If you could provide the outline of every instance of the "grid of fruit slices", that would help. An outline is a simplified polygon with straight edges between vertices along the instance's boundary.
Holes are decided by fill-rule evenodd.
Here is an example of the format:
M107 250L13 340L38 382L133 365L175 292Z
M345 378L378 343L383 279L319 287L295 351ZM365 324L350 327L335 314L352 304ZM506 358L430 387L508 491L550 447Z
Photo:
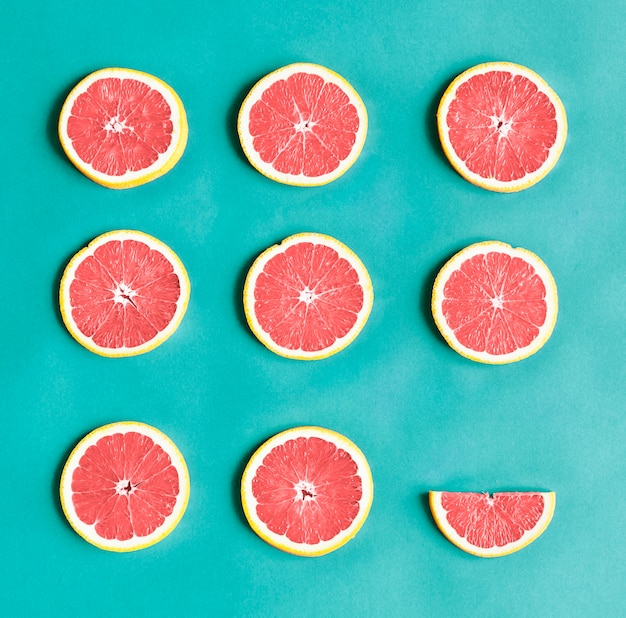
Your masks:
M338 548L355 535L367 516L373 495L371 476L365 457L346 437L323 428L305 427L282 432L262 445L251 459L242 478L242 503L251 526L262 538L280 549L302 555L320 555ZM142 423L124 422L101 427L84 438L69 457L61 479L61 500L68 520L80 535L101 548L127 552L154 544L174 529L185 509L190 491L184 458L165 434ZM437 118L442 146L452 165L470 182L495 191L515 191L529 187L545 176L559 158L568 131L563 107L555 93L531 70L509 63L487 63L468 70L454 80L442 98ZM238 125L241 144L252 165L269 178L290 184L320 185L338 178L356 161L365 140L367 117L361 98L344 79L322 66L300 63L272 72L254 87L242 105ZM529 251L494 242L467 247L442 268L433 288L433 317L443 336L458 353L481 362L512 362L536 352L550 336L556 317L556 285L542 261ZM59 136L68 156L84 174L110 188L127 188L150 181L172 169L184 151L187 133L185 110L176 92L156 77L126 69L104 69L85 78L69 95L59 121ZM96 249L69 265L61 285L62 315L72 335L85 346L103 355L122 356L150 350L171 335L183 316L189 293L188 279L180 261L165 245L159 247L171 264L153 268L147 256L159 241L139 232L115 231L98 254ZM517 551L537 538L549 524L555 506L554 492L507 492L493 495L434 491L430 495L432 514L444 535L464 551L489 558ZM297 356L289 352L291 335L282 343L254 318L267 295L256 279L293 278L293 266L254 273L249 320L252 330L271 350L293 358L325 357L323 344L296 343L300 355L314 344L311 355ZM356 314L365 313L356 332L363 326L372 303L371 282L359 259L332 238L332 251L349 252L347 278L360 271ZM96 338L110 316L76 307L77 297L90 308L105 302L122 310L119 335ZM166 300L143 304L124 277L138 277L147 269L155 274L139 288L157 285ZM296 302L307 308L324 294L302 279ZM301 469L286 486L274 486L275 480L289 475L275 468L289 461L292 472ZM329 527L332 512L336 518L340 504L346 507L346 524ZM112 298L100 299L102 285L117 289ZM163 277L175 278L173 292L162 286ZM155 328L159 315L166 316L163 328ZM304 240L316 250L315 240L309 233ZM124 259L116 243L134 256ZM145 332L135 343L133 329ZM152 344L161 329L166 334ZM517 103L511 93L521 93ZM363 289L369 294L364 306Z

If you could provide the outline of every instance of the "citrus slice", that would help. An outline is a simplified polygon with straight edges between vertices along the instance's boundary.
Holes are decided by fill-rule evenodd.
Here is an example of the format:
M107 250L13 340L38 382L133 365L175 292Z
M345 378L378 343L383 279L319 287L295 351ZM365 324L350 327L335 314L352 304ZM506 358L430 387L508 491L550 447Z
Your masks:
M81 537L101 549L122 552L138 550L159 542L175 528L184 514L189 497L190 487L188 471L183 457L173 442L159 430L140 422L117 422L97 428L84 437L72 451L63 469L60 485L60 497L63 510L70 524Z
M266 542L286 552L303 556L319 556L338 549L356 535L368 516L373 497L373 482L369 466L363 454L354 443L339 433L319 427L296 427L280 433L266 441L251 457L242 475L241 492L244 513L253 530Z
M518 191L534 185L550 171L560 156L567 136L567 122L564 108L559 98L540 76L526 67L507 62L491 62L475 66L465 71L452 81L441 99L437 115L439 135L443 149L452 166L467 180L479 186L493 191L508 192Z
M238 132L243 150L252 165L260 172L275 181L291 185L314 186L329 183L345 173L358 157L365 141L367 130L367 113L361 98L345 79L325 67L308 63L296 63L281 68L265 76L252 88L241 106L238 119Z
M367 321L373 302L372 285L367 271L358 257L346 246L330 236L314 233L304 233L291 236L263 252L253 263L246 278L244 289L244 309L249 326L258 339L276 354L295 359L311 360L325 358L341 350L354 340Z
M77 84L69 94L61 110L58 129L62 146L68 157L81 172L99 184L116 189L135 187L155 179L172 169L181 157L186 146L188 130L185 110L179 97L171 87L156 77L136 70L120 68L105 68L90 74Z
M534 254L527 250L496 241L487 241L470 245L455 255L443 266L435 280L432 296L432 311L437 327L450 346L460 354L473 360L491 364L500 364L518 361L535 353L545 344L552 332L557 318L558 304L556 284L546 265Z
M484 493L430 491L430 505L433 516L441 532L455 545L468 553L483 557L498 557L518 551L538 538L546 529L552 518L556 500L554 492L502 492L491 495Z
M172 250L156 238L139 231L119 230L106 233L96 238L71 259L65 270L60 283L60 308L64 323L73 337L86 348L103 356L116 357L137 355L153 349L169 338L179 325L186 310L190 293L189 279L182 263Z

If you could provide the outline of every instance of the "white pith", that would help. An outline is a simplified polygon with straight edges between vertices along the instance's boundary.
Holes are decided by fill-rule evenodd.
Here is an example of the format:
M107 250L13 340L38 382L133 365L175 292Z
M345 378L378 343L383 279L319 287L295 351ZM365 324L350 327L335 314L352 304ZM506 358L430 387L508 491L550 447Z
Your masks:
M440 530L448 540L461 549L471 554L482 557L497 557L510 554L523 548L532 542L542 534L550 523L554 512L556 497L555 492L533 492L542 496L544 500L544 509L542 515L533 528L526 530L518 540L505 545L486 548L478 547L469 543L464 537L460 536L447 520L447 512L442 505L441 500L443 492L439 491L430 491L430 504L433 515ZM494 498L490 497L488 502L492 503Z
M131 230L118 230L103 234L92 241L89 245L78 252L70 261L64 272L60 286L60 303L63 320L71 335L82 345L91 351L104 356L119 357L142 354L155 348L171 336L178 327L186 311L190 293L189 279L183 264L175 253L166 245L157 239L145 233ZM87 257L93 254L98 247L113 240L134 240L140 242L161 253L169 262L178 278L180 286L180 294L175 312L169 324L153 338L138 346L131 347L105 348L94 343L93 339L83 334L76 324L72 315L72 307L70 295L70 287L75 275L76 270ZM132 300L136 293L126 282L119 282L111 292L114 301L125 305L134 303Z
M159 176L171 169L181 155L187 141L187 121L183 105L177 94L161 80L151 75L130 69L116 68L107 68L92 73L79 82L69 94L61 110L59 121L59 132L62 145L68 157L79 170L96 182L114 188L123 188L136 185ZM132 79L145 83L151 88L158 91L165 99L170 109L173 128L170 145L164 153L159 154L155 162L149 166L140 170L129 170L119 176L112 176L96 170L77 153L67 132L67 125L75 100L95 82L104 78ZM108 132L120 133L126 126L123 120L114 115L103 128Z
M103 426L91 432L82 439L70 454L63 470L60 486L60 493L62 508L71 526L79 535L92 544L102 549L120 552L133 551L147 547L161 540L174 529L184 514L188 501L190 489L188 470L182 454L171 440L157 429L146 424L132 421L124 421ZM125 541L103 538L95 532L95 526L84 523L75 512L72 499L73 492L71 486L73 474L83 456L89 447L109 434L136 432L149 437L169 455L172 465L177 469L179 480L179 492L173 512L166 518L162 525L150 534L142 537L137 536ZM129 479L120 479L116 486L117 495L129 495L135 492L133 487L129 491L125 489L128 485Z
M238 118L238 132L243 150L253 167L269 178L281 183L300 186L316 186L325 184L339 177L353 165L360 153L366 138L367 130L367 113L363 102L358 94L346 80L334 72L319 65L308 63L295 63L281 68L267 75L257 82L245 99L241 106ZM302 174L288 174L274 169L272 165L262 160L254 147L254 139L248 129L250 111L253 105L258 101L265 90L275 82L284 79L298 72L304 72L318 75L326 81L337 85L345 92L356 109L359 117L359 126L351 153L346 159L342 160L336 169L324 175L309 177ZM297 131L307 133L315 124L303 118L293 127Z
M358 256L342 243L327 235L314 233L302 233L288 237L280 243L267 249L255 260L248 273L244 287L244 306L246 317L252 331L263 344L271 350L280 355L290 358L304 360L313 360L325 358L340 351L352 342L360 332L367 321L373 304L373 291L371 282L368 272ZM256 317L254 292L257 278L263 271L267 262L276 255L285 251L291 246L302 242L309 242L323 245L333 248L338 254L340 258L346 259L358 274L359 282L363 290L363 305L351 330L344 336L336 339L332 345L324 349L316 351L294 350L280 346L273 341L270 336L263 328ZM314 292L306 288L300 291L299 300L309 305L317 298Z
M321 427L297 427L280 433L266 441L254 454L247 465L242 477L241 492L244 512L253 530L264 540L275 547L287 552L304 556L319 556L337 549L349 541L359 530L368 516L373 498L373 482L368 462L358 447L343 435ZM297 543L290 540L284 535L275 534L256 514L257 503L252 490L252 481L267 454L276 447L299 437L317 437L333 443L336 447L347 451L357 465L357 473L362 482L362 493L359 513L348 527L332 539L315 544ZM308 501L315 500L315 484L306 479L301 479L294 487L294 501Z
M432 311L435 322L442 335L452 348L462 355L475 361L493 364L503 364L518 361L531 355L540 349L551 335L556 322L558 311L558 299L556 285L551 273L545 264L536 255L525 249L519 248L514 248L507 244L499 241L486 241L471 245L462 250L452 257L442 268L437 276L433 287L432 300ZM444 290L446 283L454 271L458 270L462 263L477 255L485 254L491 251L505 253L513 257L518 257L531 264L534 269L543 282L545 287L546 316L543 324L539 328L539 332L530 344L505 354L496 355L471 349L459 342L453 329L449 327L443 312L442 305L445 299ZM494 308L502 304L502 297L496 297L491 301Z
M444 152L457 171L465 178L472 183L494 191L509 192L517 191L532 186L547 174L559 158L565 143L567 135L567 122L565 110L558 96L540 76L533 71L523 66L508 62L488 62L471 68L464 72L454 79L442 97L437 114L439 129L439 134ZM455 100L457 88L472 76L494 71L507 71L513 75L521 75L531 80L541 92L545 94L554 105L558 127L555 142L549 150L549 155L541 166L536 170L519 179L511 181L501 181L494 178L486 178L477 174L469 169L465 163L456 153L449 138L446 121L450 104ZM500 134L501 138L505 138L511 128L509 119L491 116L492 125Z

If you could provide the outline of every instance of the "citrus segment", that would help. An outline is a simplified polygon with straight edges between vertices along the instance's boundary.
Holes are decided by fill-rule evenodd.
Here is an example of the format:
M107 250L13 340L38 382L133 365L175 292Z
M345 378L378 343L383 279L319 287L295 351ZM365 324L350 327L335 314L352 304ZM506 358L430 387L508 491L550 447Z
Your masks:
M136 70L116 68L107 68L94 72L82 80L69 94L62 108L59 121L59 137L67 156L78 169L97 183L116 189L129 188L148 182L166 173L178 162L185 148L188 134L186 115L182 102L172 88L158 78Z
M339 75L321 66L307 63L296 63L281 68L262 78L252 89L242 104L238 119L238 132L243 150L252 165L265 176L285 184L308 186L325 184L341 176L357 159L365 141L367 129L367 116L364 104L354 89Z
M491 495L484 493L430 491L430 505L433 516L441 532L455 545L466 552L483 557L498 557L515 552L529 544L541 535L551 521L555 505L555 492L502 492Z
M464 356L480 362L498 364L518 361L538 351L550 337L556 321L558 306L556 284L546 265L532 252L496 241L488 241L470 245L451 258L440 271L435 281L432 296L432 312L436 325L450 346Z
M270 247L257 258L249 270L244 287L244 309L251 330L264 345L277 354L290 358L310 360L324 358L336 353L353 341L367 321L373 301L372 285L365 266L352 251L335 239L322 234L302 233L287 238L281 244Z
M132 551L153 545L169 534L177 525L185 511L189 495L189 478L185 460L170 438L151 426L136 422L117 422L96 429L83 438L71 453L63 469L60 487L62 508L69 522L78 534L97 547L112 551Z
M179 258L162 242L142 232L125 230L118 230L101 235L74 256L66 268L60 283L60 308L65 325L76 340L91 351L104 356L129 356L144 353L163 343L177 328L185 314L190 292L189 278Z
M368 515L373 496L373 484L368 464L362 452L347 438L333 431L318 427L298 427L279 433L262 445L251 458L242 477L241 493L244 512L253 530L268 543L287 552L304 556L316 556L328 553L342 546L358 532Z
M523 190L541 180L552 168L560 156L567 136L566 114L560 99L541 77L526 67L506 62L491 62L472 67L453 80L441 99L437 115L439 135L444 152L453 166L464 178L477 185L490 190L506 192Z

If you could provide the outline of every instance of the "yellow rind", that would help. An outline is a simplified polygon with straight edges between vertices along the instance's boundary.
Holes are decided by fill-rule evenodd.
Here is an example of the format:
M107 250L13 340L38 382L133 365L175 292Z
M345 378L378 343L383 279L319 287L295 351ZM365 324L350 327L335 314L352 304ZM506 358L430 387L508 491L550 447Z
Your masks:
M113 189L124 189L136 187L154 180L170 171L180 159L186 147L188 136L188 126L185 108L177 92L164 81L153 75L133 69L111 67L98 70L83 78L69 93L62 107L58 124L58 131L59 139L64 151L74 166L86 176L98 184ZM75 100L86 80L91 80L99 74L110 74L119 72L121 77L137 78L141 81L155 82L172 98L176 105L180 121L178 142L168 158L161 166L145 174L126 180L117 180L113 177L108 178L104 175L97 174L93 169L75 154L74 149L70 146L71 142L65 131L65 126Z
M368 462L361 450L350 440L343 435L332 430L317 426L303 426L292 428L278 433L259 446L250 459L242 475L241 488L241 498L244 514L250 526L259 537L272 546L283 551L294 555L306 557L316 557L330 553L343 546L357 534L367 519L373 500L374 491L372 474ZM253 496L248 496L246 489L249 483L249 478L253 477L262 461L258 461L260 454L267 450L274 442L281 443L290 437L308 436L312 433L320 434L349 453L361 468L363 485L367 484L369 488L369 501L363 505L358 515L358 522L348 536L341 537L339 541L321 550L317 549L304 549L298 544L278 541L275 537L267 534L260 525L254 509L255 500Z
M124 553L139 550L153 545L161 541L175 529L186 511L190 494L190 482L188 469L182 453L171 439L157 428L138 421L120 421L101 426L92 431L80 440L70 454L63 468L59 485L60 502L64 514L68 522L74 531L86 541L102 550ZM64 488L66 480L75 468L77 463L73 461L77 454L86 443L95 443L99 438L132 427L142 427L159 436L168 447L167 453L176 457L178 464L176 468L179 474L181 502L179 508L179 513L159 535L153 538L149 542L141 541L131 545L119 547L113 547L99 541L99 537L91 537L83 532L74 522L74 510L66 502Z
M553 169L560 157L566 141L568 128L566 112L562 102L556 93L541 76L525 66L510 62L502 61L483 63L470 68L458 75L450 84L441 98L437 113L437 125L441 146L448 160L454 169L467 181L484 189L496 192L509 193L520 191L536 184L541 180ZM556 110L557 122L562 131L557 134L557 141L553 147L554 153L552 161L543 167L540 174L507 183L487 178L481 178L477 175L469 171L453 149L448 143L446 118L443 109L447 110L450 101L454 98L459 85L473 75L489 69L511 71L523 74L541 86L544 92L548 95Z
M348 247L336 239L328 235L319 233L307 232L289 236L279 243L268 248L256 258L249 270L244 284L243 295L244 314L251 331L264 346L279 356L296 360L321 360L329 357L343 350L354 341L366 324L372 309L374 296L372 283L366 268L358 256ZM355 323L355 327L348 338L343 341L341 346L334 348L322 350L317 354L307 355L278 346L274 343L269 335L258 326L254 317L254 297L252 291L264 264L268 255L281 253L286 245L297 240L309 240L313 242L321 243L334 248L339 247L351 257L350 263L363 279L361 283L364 294L364 302L361 314L361 324Z
M434 281L431 302L431 311L436 325L440 333L450 347L462 356L476 362L491 365L501 365L520 361L538 352L545 344L552 334L558 317L558 296L556 284L551 272L545 264L537 255L526 249L520 247L514 248L509 244L499 241L484 241L467 246L457 253L444 264ZM488 358L481 357L465 347L461 347L457 340L449 334L449 330L444 316L440 314L438 307L439 301L443 294L443 289L453 265L457 262L463 262L465 253L477 247L491 248L495 246L501 250L522 253L529 257L530 264L543 266L547 278L541 277L546 287L546 296L551 295L554 308L551 321L546 325L543 336L536 338L527 348L520 348L520 353L507 355L505 360L496 355L492 355Z
M359 157L366 140L368 125L368 117L366 108L360 96L349 82L339 74L319 64L300 62L286 65L269 73L260 79L252 88L242 102L238 115L237 124L237 129L242 149L252 167L265 176L273 181L292 186L305 187L323 186L339 178L351 168ZM355 144L350 156L353 160L344 168L339 167L336 173L332 174L324 180L305 182L283 178L272 172L271 164L261 165L256 159L255 152L248 149L244 136L248 134L246 127L247 116L245 111L252 100L260 98L259 93L266 90L272 82L276 80L280 74L296 68L315 72L319 75L329 74L340 82L345 90L350 95L351 101L358 109L359 117L363 123L358 132L363 134L360 142Z
M110 358L120 358L134 356L146 353L154 349L171 337L178 328L186 312L190 296L191 284L186 270L180 258L164 243L151 235L135 230L115 230L100 235L94 239L85 247L76 253L71 259L65 269L60 282L59 291L59 302L61 315L66 328L75 340L88 350L98 355ZM130 234L143 238L148 245L156 245L167 258L178 266L178 273L181 277L181 295L178 302L179 314L173 321L150 342L134 348L109 349L97 346L81 333L76 326L71 314L71 308L68 304L66 291L72 283L71 275L75 272L75 267L87 254L91 254L98 246L123 234Z
M472 555L484 558L491 558L500 557L514 553L526 547L537 539L546 530L552 519L555 507L556 500L556 496L555 492L532 492L542 494L546 503L544 511L546 515L543 522L524 542L517 544L509 544L502 552L490 553L481 552L480 549L468 543L464 544L459 541L450 531L450 527L445 518L445 512L441 514L437 501L437 496L443 492L437 491L429 491L429 503L432 515L439 529L442 533L450 542L463 551Z

